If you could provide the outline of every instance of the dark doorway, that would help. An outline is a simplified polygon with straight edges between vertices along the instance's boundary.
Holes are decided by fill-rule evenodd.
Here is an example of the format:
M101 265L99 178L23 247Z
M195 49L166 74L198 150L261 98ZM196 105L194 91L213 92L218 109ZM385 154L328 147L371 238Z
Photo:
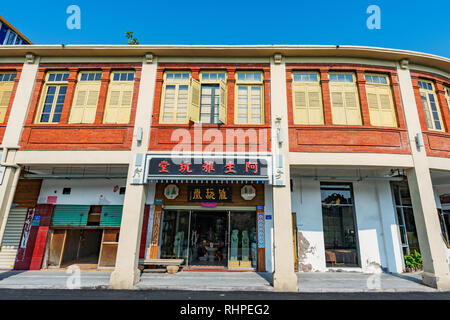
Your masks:
M226 266L228 258L227 245L228 225L227 212L192 212L191 221L190 246L189 259L189 265L222 266Z
M76 229L71 229L67 231L63 254L61 262L61 267L67 267L74 264L83 265L84 268L89 268L90 265L93 268L97 268L102 238L102 234L103 230L99 229L90 230Z

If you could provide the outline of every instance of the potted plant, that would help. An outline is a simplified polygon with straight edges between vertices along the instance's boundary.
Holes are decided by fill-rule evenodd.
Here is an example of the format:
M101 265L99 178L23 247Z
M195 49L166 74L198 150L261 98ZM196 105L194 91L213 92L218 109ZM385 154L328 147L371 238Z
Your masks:
M404 256L406 270L404 271L409 272L413 272L422 270L422 258L420 253L415 250L414 252L409 255Z

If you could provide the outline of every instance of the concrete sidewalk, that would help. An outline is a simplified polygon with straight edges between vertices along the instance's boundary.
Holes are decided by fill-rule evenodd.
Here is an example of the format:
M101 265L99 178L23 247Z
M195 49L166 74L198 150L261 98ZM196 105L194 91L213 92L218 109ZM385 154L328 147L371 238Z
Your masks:
M74 283L73 274L68 272L59 270L55 271L39 270L41 271L0 271L0 289L71 289L68 286ZM111 271L80 271L80 289L93 289L108 288Z
M143 273L140 280L134 288L138 290L166 290L221 291L273 291L271 273L242 272L179 272L173 275L156 273ZM436 292L438 291L420 284L421 273L400 275L382 274L377 275L345 272L326 272L324 273L298 273L299 287L299 292L311 293L318 292ZM0 271L0 289L69 289L70 284L74 284L74 275L65 271ZM109 284L110 271L80 271L80 289L107 289Z
M179 272L172 275L168 274L146 273L142 274L140 282L134 287L137 289L163 289L189 290L230 291L274 291L271 284L272 278L272 274L268 273L244 272Z

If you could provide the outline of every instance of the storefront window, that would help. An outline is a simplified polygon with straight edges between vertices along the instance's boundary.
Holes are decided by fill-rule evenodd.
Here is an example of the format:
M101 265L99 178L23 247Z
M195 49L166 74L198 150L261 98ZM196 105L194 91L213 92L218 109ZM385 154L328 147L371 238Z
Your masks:
M161 243L161 251L160 258L165 259L185 259L186 264L188 249L189 215L189 211L173 210L164 211L163 216Z
M357 239L353 200L352 197L352 188L351 184L343 184L321 183L322 211L326 261L327 267L359 267L359 260L357 246Z
M403 251L404 255L408 255L416 250L416 251L420 252L420 250L414 218L411 199L408 186L406 182L397 182L392 184L392 190L394 198L397 214L397 218L401 236Z
M256 220L256 212L233 212L230 216L230 244L229 267L256 268L257 264L257 243Z

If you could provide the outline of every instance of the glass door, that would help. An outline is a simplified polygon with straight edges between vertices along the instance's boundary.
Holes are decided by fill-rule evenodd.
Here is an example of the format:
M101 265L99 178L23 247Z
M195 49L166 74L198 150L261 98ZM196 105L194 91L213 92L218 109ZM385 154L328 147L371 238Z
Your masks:
M228 253L227 238L227 234L228 230L227 225L227 216L226 212L214 211L209 212L203 211L199 211L197 212L192 212L190 228L189 255L189 264L199 266L226 266Z
M184 264L187 264L188 252L189 222L189 211L179 210L164 210L161 232L161 242L160 259L184 259Z
M229 240L229 260L228 264L229 268L256 268L257 264L257 246L256 211L235 211L229 214L229 233L230 231Z

